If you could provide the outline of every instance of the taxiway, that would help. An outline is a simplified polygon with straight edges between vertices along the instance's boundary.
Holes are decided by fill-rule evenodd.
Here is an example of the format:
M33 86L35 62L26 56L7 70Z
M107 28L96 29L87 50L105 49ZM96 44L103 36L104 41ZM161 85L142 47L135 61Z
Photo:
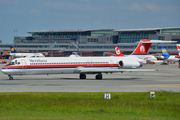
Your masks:
M119 73L107 74L103 74L103 79L101 80L97 80L95 79L95 75L87 75L87 79L83 80L79 80L79 74L53 74L48 76L46 75L30 75L18 76L14 76L14 80L9 80L7 75L6 75L1 72L0 73L0 92L147 92L151 90L160 91L165 91L180 92L180 69L179 69L177 64L173 64L171 65L145 65L141 68L144 69L159 69L159 71L151 72L129 72ZM4 64L0 64L0 69L4 66L6 65Z

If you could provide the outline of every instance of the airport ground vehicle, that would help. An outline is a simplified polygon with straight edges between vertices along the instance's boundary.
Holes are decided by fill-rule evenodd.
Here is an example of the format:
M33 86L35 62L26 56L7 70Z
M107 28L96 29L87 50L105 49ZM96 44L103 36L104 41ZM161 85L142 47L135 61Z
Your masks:
M8 62L1 60L0 59L0 64L4 64Z

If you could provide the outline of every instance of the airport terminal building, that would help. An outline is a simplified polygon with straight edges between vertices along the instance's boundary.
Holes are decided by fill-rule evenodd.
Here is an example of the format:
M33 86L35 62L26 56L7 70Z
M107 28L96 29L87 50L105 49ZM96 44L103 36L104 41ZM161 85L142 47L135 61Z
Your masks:
M123 30L107 29L102 29L80 30L55 30L33 31L27 31L31 35L26 37L16 36L14 38L13 44L0 44L0 50L4 50L9 51L10 47L10 45L14 45L15 48L20 51L24 50L28 50L28 52L48 52L47 56L50 56L50 54L53 56L67 56L71 54L76 51L77 51L77 43L79 43L79 49L80 53L84 56L93 56L91 55L98 56L102 56L104 52L115 52L114 50L115 46L118 46L123 53L126 54L130 54L136 47L138 43L141 39L161 40L170 41L168 40L174 41L178 41L179 44L180 42L180 28L179 28L173 27L175 28L157 28L135 29L127 29ZM161 46L165 46L165 47L168 51L169 52L173 53L177 53L176 44L152 44L151 49L150 48L149 53L161 53Z

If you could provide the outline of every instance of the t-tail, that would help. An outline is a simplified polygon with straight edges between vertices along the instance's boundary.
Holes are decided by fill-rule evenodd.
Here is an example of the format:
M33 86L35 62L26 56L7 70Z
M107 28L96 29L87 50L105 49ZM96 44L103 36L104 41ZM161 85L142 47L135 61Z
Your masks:
M170 56L166 50L162 45L161 47L163 56L165 57L163 58L169 58Z
M11 53L17 53L14 47L12 46L10 46L10 49Z
M114 56L124 56L117 46L115 46L116 55Z
M150 41L152 40L146 39L141 39L138 45L134 51L133 51L132 55L147 55L147 53L152 43ZM145 43L146 42L148 43Z
M175 44L177 45L178 55L180 55L180 44Z

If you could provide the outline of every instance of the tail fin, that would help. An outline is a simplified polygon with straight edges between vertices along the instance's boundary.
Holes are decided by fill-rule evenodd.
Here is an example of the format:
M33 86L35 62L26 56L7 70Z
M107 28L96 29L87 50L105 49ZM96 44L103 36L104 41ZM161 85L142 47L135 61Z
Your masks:
M134 51L133 51L132 55L146 55L152 43L150 41L152 40L146 39L141 39L138 45ZM143 43L143 42L147 42L148 43Z
M180 56L180 44L176 44L177 46L178 53Z
M162 53L165 58L169 58L170 56L166 50L163 46L161 46L162 50Z
M121 52L117 46L115 46L116 55L114 56L124 56Z
M10 46L10 49L11 53L17 53L14 47L12 46Z

